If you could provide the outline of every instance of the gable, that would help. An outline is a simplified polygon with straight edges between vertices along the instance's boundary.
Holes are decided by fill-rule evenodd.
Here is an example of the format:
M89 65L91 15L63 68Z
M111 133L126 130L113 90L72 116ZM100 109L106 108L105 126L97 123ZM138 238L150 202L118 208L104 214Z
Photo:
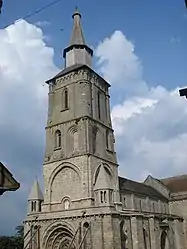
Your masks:
M149 175L144 182L144 184L148 185L149 186L150 186L156 190L160 193L167 198L169 198L170 192L170 190L159 180L155 178L150 175Z
M164 194L160 192L156 189L150 185L143 183L133 181L125 178L119 177L119 182L120 192L122 193L127 191L133 193L142 195L154 198L161 199L168 199L167 197L163 195Z

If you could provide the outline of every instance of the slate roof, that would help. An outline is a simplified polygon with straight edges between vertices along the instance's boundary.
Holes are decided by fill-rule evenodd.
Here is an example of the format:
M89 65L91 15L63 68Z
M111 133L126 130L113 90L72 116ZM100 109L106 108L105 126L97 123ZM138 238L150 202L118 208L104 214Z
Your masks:
M187 175L179 175L181 176L176 176L163 179L160 179L160 182L166 186L171 192L172 193L183 192L187 191Z
M77 8L76 8L74 13L72 17L73 17L74 21L73 30L70 42L70 45L86 45L82 29L80 21L81 17L81 14L79 12Z
M167 198L165 197L156 190L150 186L146 185L146 184L130 180L125 178L119 177L119 187L121 192L129 191L130 192L140 194L146 196L155 198L159 199L163 199L166 200Z
M109 189L111 189L111 182L109 180L108 175L103 165L103 163L100 167L100 168L97 180L96 179L96 183L94 187L94 190Z
M43 197L43 195L40 189L39 184L37 180L36 179L31 189L30 196L29 194L29 199L27 200L41 200L45 199Z
M110 86L110 84L106 81L98 74L91 68L89 66L82 64L77 64L73 65L69 67L65 68L58 73L57 75L50 79L45 82L48 84L51 82L55 82L53 81L56 80L56 79L65 75L73 71L78 70L82 68L86 68L88 69L98 76L101 80L105 82L105 85L106 83L109 88Z

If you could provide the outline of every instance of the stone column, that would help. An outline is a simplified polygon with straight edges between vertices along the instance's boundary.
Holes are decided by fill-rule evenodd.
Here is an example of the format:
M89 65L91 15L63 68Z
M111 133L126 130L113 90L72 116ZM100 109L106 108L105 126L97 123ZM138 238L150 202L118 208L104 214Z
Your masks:
M150 234L150 243L151 249L157 249L156 246L156 241L155 226L155 222L153 217L152 216L149 220L149 224Z
M132 237L132 241L133 249L139 249L138 236L138 224L137 224L138 222L136 217L131 217L131 227Z

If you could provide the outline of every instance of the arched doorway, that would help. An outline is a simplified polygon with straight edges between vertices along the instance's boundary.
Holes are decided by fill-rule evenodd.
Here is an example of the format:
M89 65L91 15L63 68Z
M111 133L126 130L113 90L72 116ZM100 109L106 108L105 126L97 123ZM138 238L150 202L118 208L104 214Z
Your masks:
M58 247L58 249L68 249L70 245L71 244L71 249L76 249L75 245L70 243L72 242L71 241L69 238L64 237L61 241Z
M71 249L76 249L75 242L76 241L72 241L75 231L72 231L70 227L65 224L59 224L59 225L51 227L52 228L48 230L48 232L44 238L44 241L43 248L48 249L65 249L69 248L70 243L71 245Z
M166 230L163 230L161 234L160 242L161 244L161 249L169 249L169 244L168 235Z

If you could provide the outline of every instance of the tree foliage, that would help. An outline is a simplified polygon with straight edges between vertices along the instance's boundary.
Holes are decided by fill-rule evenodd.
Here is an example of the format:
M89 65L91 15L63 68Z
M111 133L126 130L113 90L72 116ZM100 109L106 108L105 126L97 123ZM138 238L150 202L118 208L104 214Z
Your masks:
M24 229L23 225L21 225L16 227L16 234L13 236L0 236L0 249L23 249L24 247Z

